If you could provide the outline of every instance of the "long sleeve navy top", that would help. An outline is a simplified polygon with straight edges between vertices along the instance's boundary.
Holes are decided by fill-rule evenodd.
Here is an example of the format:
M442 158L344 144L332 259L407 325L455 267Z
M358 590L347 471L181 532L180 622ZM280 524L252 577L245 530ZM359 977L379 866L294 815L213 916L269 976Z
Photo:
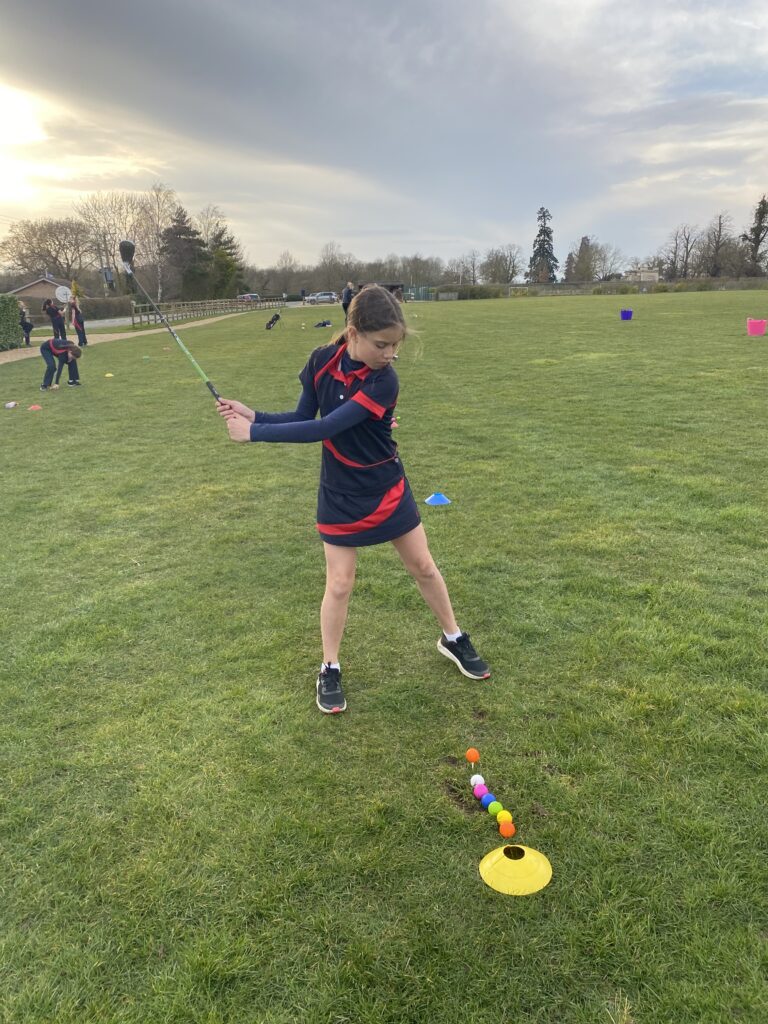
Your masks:
M255 441L300 443L323 442L323 457L321 483L334 489L359 493L384 490L404 474L391 433L391 424L398 393L397 375L391 367L373 371L362 363L351 360L344 344L325 346L314 351L299 377L304 387L295 410L281 413L255 412L255 421L250 428L250 440Z

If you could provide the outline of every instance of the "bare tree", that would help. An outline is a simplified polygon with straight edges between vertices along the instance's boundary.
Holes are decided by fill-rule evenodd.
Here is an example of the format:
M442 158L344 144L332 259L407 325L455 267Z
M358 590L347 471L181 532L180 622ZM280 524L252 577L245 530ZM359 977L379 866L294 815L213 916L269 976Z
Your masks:
M165 262L162 255L163 233L171 225L174 211L178 205L178 199L175 190L159 181L142 195L141 209L137 219L136 232L137 251L140 255L140 262L154 265L156 277L156 302L162 301Z
M210 203L203 208L197 216L193 218L194 224L207 248L210 248L211 242L216 232L221 228L226 226L226 218L222 210L215 204Z
M141 193L114 191L100 191L91 194L75 204L76 213L88 225L92 245L100 267L109 271L117 281L122 278L122 264L119 258L119 244L121 240L135 238L140 228L143 206L143 197ZM137 250L138 262L142 260L142 254Z
M671 234L665 246L660 250L658 257L663 261L664 269L663 276L668 280L685 279L692 275L696 252L701 236L697 227L686 224L679 224Z
M389 283L402 283L408 287L427 283L439 276L442 270L441 262L429 257L424 257L421 253L417 252L411 255L403 257L399 262L399 269L390 258L392 263Z
M277 291L280 293L291 291L294 278L299 268L298 262L289 250L285 250L280 254L275 268L274 275Z
M487 251L479 269L482 279L486 283L510 285L523 271L523 261L522 250L518 245L507 244L496 248L491 248Z
M463 255L459 257L453 258L447 262L445 270L445 276L450 283L454 283L460 286L466 283L470 275L470 270L466 261L466 256Z
M390 252L381 262L380 278L390 283L400 283L401 278L405 284L405 278L410 276L413 284L413 274L416 273L417 279L422 271L422 257L418 253L408 261L408 270L406 271L403 259L395 254Z
M596 244L595 251L595 267L597 278L604 281L620 275L628 262L619 248L608 243Z
M334 290L339 287L342 281L358 279L362 264L350 253L344 253L336 242L329 242L321 249L320 260L316 269L323 287L329 290Z
M697 249L700 244L701 236L697 226L693 226L684 224L679 227L681 242L680 253L681 257L680 272L680 276L684 279L692 275Z
M88 227L82 220L75 218L59 219L22 220L12 224L6 237L0 245L0 257L12 268L31 275L36 274L43 275L47 272L59 278L71 279L84 269L93 265L94 259Z
M721 212L714 217L703 233L697 251L697 258L695 268L695 273L706 276L715 277L722 276L726 252L730 243L735 241L732 229L732 220L728 212Z
M473 248L463 257L468 273L470 284L475 285L478 283L481 254L478 250Z

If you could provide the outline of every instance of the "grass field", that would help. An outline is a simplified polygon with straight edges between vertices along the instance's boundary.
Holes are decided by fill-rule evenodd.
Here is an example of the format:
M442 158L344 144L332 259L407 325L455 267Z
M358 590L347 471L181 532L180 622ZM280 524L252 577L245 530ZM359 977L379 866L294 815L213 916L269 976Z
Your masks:
M342 657L349 712L325 719L313 705L324 560L313 524L318 446L232 445L202 383L166 334L94 346L80 362L84 387L40 395L41 359L0 366L0 396L21 406L2 415L3 609L1 625L0 1020L6 1023L405 1024L762 1024L767 1018L765 849L768 473L768 339L747 339L744 318L761 314L762 295L729 293L633 296L634 321L619 322L620 298L596 297L408 305L422 338L400 360L399 446L416 497L444 491L454 504L422 510L433 553L447 580L460 621L494 669L488 684L466 681L435 649L438 630L389 546L363 551ZM192 330L182 337L223 394L272 410L292 407L306 354L329 336L309 310L289 310L275 332L251 316ZM481 771L515 819L520 841L547 854L555 870L551 884L533 897L503 897L484 886L476 868L501 838L471 795L463 752L471 743L482 751Z

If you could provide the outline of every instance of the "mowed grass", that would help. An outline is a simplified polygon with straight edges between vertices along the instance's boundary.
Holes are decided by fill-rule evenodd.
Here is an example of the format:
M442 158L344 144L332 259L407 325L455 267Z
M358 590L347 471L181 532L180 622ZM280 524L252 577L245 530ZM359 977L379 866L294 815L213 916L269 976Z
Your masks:
M84 387L40 395L41 359L0 366L0 395L21 405L2 415L3 569L2 574L0 1020L14 1022L433 1024L717 1024L766 1020L765 754L768 339L747 339L744 318L761 315L762 295L727 293L407 305L421 340L400 358L400 450L417 499L442 490L453 504L422 510L433 552L447 580L460 620L494 668L489 683L466 681L435 649L438 630L390 546L362 551L342 660L350 711L327 719L313 705L324 560L313 525L319 446L232 445L205 388L167 334L94 346L80 362ZM289 309L273 332L249 315L181 335L223 393L271 410L293 407L305 356L332 333L312 328L318 311ZM517 840L548 855L555 873L547 889L522 899L499 895L481 883L477 864L502 839L470 793L463 753L471 743L482 751L481 771L518 825ZM630 303L636 319L620 323L619 307Z

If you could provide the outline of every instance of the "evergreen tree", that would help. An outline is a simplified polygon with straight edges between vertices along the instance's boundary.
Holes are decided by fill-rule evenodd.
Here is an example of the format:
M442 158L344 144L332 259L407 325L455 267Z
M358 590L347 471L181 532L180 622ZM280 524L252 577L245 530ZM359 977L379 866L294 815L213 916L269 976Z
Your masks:
M563 279L565 283L575 283L575 272L576 256L573 251L569 251L566 260Z
M240 290L245 290L243 258L241 245L229 230L225 222L219 222L211 233L208 246L212 261L212 268L209 293L211 298L223 298L234 297Z
M559 267L559 263L554 254L553 241L553 233L549 225L551 214L546 208L540 207L537 213L537 221L539 225L539 229L533 244L533 251L529 263L529 268L526 276L529 283L553 283L557 280L556 273Z
M741 240L748 245L748 254L747 275L755 277L764 275L765 270L764 263L766 254L765 245L768 234L768 200L764 194L755 208L753 223L749 230L741 235Z
M168 265L175 273L178 297L187 300L203 299L208 296L212 258L202 239L200 232L195 229L186 210L179 204L174 212L170 226L162 232L162 243L161 254L167 259Z
M239 293L242 282L242 268L235 258L225 249L220 247L213 252L211 262L211 270L209 284L209 298L232 298Z
M596 276L596 255L595 246L590 236L582 236L578 251L575 257L575 261L573 269L573 280L580 283L588 283L594 281Z
M212 233L208 245L209 250L212 254L218 250L222 250L238 263L242 265L243 257L241 245L233 235L225 223L219 223Z

